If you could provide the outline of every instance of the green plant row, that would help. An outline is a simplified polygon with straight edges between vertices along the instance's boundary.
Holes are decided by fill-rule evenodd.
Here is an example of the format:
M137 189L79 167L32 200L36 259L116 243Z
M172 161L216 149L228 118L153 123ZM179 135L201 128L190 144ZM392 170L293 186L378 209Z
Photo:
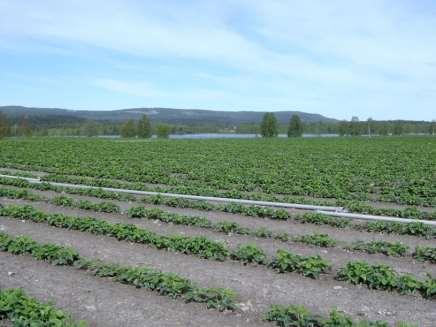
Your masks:
M345 207L351 212L374 215L391 216L403 218L430 219L428 220L436 219L436 211L426 211L420 210L416 207L398 208L379 208L357 201L338 201L337 205Z
M78 323L74 322L70 314L56 308L50 303L46 304L38 302L35 298L26 295L24 291L20 289L0 289L0 320L5 319L10 320L11 326L22 327L31 327L35 326L54 327L85 327L87 326L86 322L82 321Z
M297 272L307 277L314 278L318 278L321 273L326 273L331 269L331 265L325 260L319 256L303 256L290 253L285 250L278 250L276 256L269 265L271 267L281 273L288 272Z
M197 216L189 216L166 212L157 208L132 207L128 212L128 216L132 218L138 218L157 219L169 223L180 224L206 228L211 228L219 232L240 234L266 238L272 238L284 241L289 241L289 236L286 232L276 233L265 228L260 228L253 231L234 222L225 221L220 223L215 224L206 218ZM107 201L99 202L94 202L86 200L77 200L63 195L55 197L51 200L41 195L33 194L27 190L11 189L0 188L0 196L16 199L23 199L31 201L49 201L55 205L71 207L100 212L116 213L120 212L120 208L116 204ZM374 241L368 242L358 241L344 248L353 251L360 251L370 253L368 254L381 253L390 256L405 256L408 249L408 247L401 243L392 243L384 241ZM319 234L315 233L311 235L303 235L292 238L293 241L323 247L334 247L337 242L326 234ZM347 220L315 214L307 214L297 218L303 222L312 222L316 224L324 223L336 226L342 226ZM418 247L412 255L418 260L436 263L436 249L429 247ZM186 200L184 199L169 199L172 200ZM161 204L157 203L153 201L152 204ZM160 195L155 198L162 198Z
M81 195L94 197L102 199L107 199L125 201L136 201L136 197L130 194L114 192L105 191L101 189L75 188L57 186L51 185L47 183L35 184L25 181L27 180L10 178L0 177L0 185L6 185L13 186L22 188L33 189L44 191L52 191L60 193L65 193Z
M216 231L228 234L231 233L245 235L249 235L257 237L278 239L284 241L289 240L289 235L286 233L276 233L268 229L263 227L253 230L231 221L224 221L215 223L205 217L197 216L191 216L168 212L158 208L132 207L127 212L128 217L133 218L143 218L181 225L194 226L196 227L212 229Z
M164 188L156 186L149 186L142 184L92 178L88 177L57 175L48 175L43 178L47 181L52 181L76 183L103 187L126 188L148 191L163 192L163 193L170 192L185 194L202 195L235 198L257 200L280 202L293 202L316 205L338 205L346 207L350 212L354 212L378 215L384 215L408 218L431 219L436 219L436 211L431 212L419 210L417 207L408 207L403 209L383 208L378 208L359 201L346 199L329 201L290 196L280 197L270 194L253 192L249 194L244 194L243 192L227 191L224 192L200 187L194 188L187 188L184 186L177 187L169 185ZM163 199L144 198L144 202L160 201L161 204L177 206L194 207L201 210L214 210L260 217L268 217L274 219L289 219L289 214L286 210L269 208L258 206L248 206L234 203L219 205L221 204L202 203L198 204L192 201L181 199L175 200L160 196Z
M27 189L14 189L0 188L0 197L5 197L15 199L22 199L30 201L42 201L49 202L55 205L60 206L75 208L86 210L90 210L98 212L113 213L118 213L121 211L119 206L110 201L95 202L87 200L77 200L73 198L63 195L57 196L51 199L47 197L29 192Z
M38 176L27 171L12 171L8 170L0 169L0 174L5 175L16 176L20 177L33 178L38 178Z
M413 255L417 260L422 261L428 261L432 263L436 263L436 248L434 247L430 247L418 246L413 254Z
M46 200L46 198L42 196L34 194L25 189L14 189L0 188L0 197L5 197L15 199L22 199L32 201L41 201Z
M79 255L77 251L69 247L65 247L52 244L42 244L33 240L29 237L23 236L16 237L0 232L0 250L6 252L19 255L24 254L30 255L37 260L48 262L53 265L72 266L90 272L94 275L100 277L111 277L115 281L126 284L132 285L138 288L145 288L156 292L160 295L164 295L174 298L181 298L188 302L206 303L207 308L214 308L220 310L233 310L236 308L235 301L236 294L233 290L218 288L200 288L194 284L191 280L183 278L173 273L164 273L148 267L129 267L86 258Z
M275 322L277 326L282 327L389 327L388 322L378 321L370 321L364 320L356 322L349 316L346 315L335 310L330 312L329 317L324 317L312 313L302 306L293 306L293 305L286 307L279 305L272 305L264 316L265 321ZM395 325L397 327L419 327L416 325L401 322Z
M11 205L0 209L0 216L5 216L32 221L37 223L44 222L52 226L88 232L99 235L105 235L132 242L146 244L153 246L159 249L165 249L187 254L195 255L207 259L213 259L221 261L231 258L246 263L256 263L267 264L267 263L249 259L251 255L247 255L243 252L250 252L250 245L237 247L239 248L231 252L222 242L211 241L203 236L193 237L174 235L170 236L162 235L143 229L131 224L113 224L105 221L90 217L77 217L67 216L60 214L48 214L37 210L30 206L21 206ZM325 260L318 257L303 257L297 256L299 261L306 261L321 262L320 266L326 266L326 268L321 270L315 265L300 265L294 269L288 268L283 271L295 271L309 277L315 278L321 273L327 272L329 265ZM262 253L266 258L266 255L262 249L257 249L257 251ZM278 250L278 255L284 250ZM277 261L274 258L272 262Z
M351 224L350 220L328 216L316 213L305 213L294 218L301 223L321 224L339 228L351 227L369 232L375 232L394 233L402 235L411 235L427 238L436 238L436 229L420 223L403 224L399 223L377 222L358 224ZM245 206L237 204L223 205L216 205L203 201L193 201L184 199L172 198L168 198L161 196L142 197L142 201L153 204L162 204L177 207L186 207L204 210L221 210L236 213L252 216L268 217L278 219L287 219L288 214L287 210L266 208L255 206ZM58 192L65 192L75 194L91 196L106 199L111 199L125 201L136 201L135 197L128 194L104 191L100 189L82 189L59 187L46 184L31 184L23 180L0 178L0 184L12 185L20 187L32 188L42 190L52 190ZM29 194L27 199L31 200L31 194ZM286 241L286 235L277 235L282 236ZM371 211L366 212L371 213Z
M109 201L95 202L87 200L77 200L70 197L65 196L61 195L62 196L57 196L50 200L51 203L55 205L60 206L75 208L86 210L90 210L98 212L113 213L120 213L121 211L119 206Z
M139 228L131 224L114 224L91 217L78 217L68 216L61 214L50 214L39 211L30 206L21 206L11 205L0 209L0 215L5 216L32 221L37 223L44 222L52 226L74 230L89 232L93 234L110 236L120 240L125 240L137 243L147 244L159 249L165 249L188 254L196 255L200 257L208 259L223 260L227 258L229 254L227 247L222 242L211 241L204 237L191 237L176 235L167 236L158 234L145 229Z
M365 252L370 254L379 253L389 256L409 256L409 247L401 242L392 242L376 240L377 241L368 241L370 242L358 241L354 242L350 245L345 247L345 249L353 251L358 251ZM411 256L419 261L427 261L431 263L436 263L436 248L432 247L422 246L417 246Z
M431 239L436 238L436 228L424 224L419 222L406 223L388 222L377 221L377 222L360 223L352 224L351 221L344 218L333 217L318 213L305 213L294 218L301 223L307 223L321 225L327 225L338 228L342 228L349 227L361 231L405 235L409 235Z
M361 241L357 241L346 247L345 248L352 251L359 251L369 253L369 254L380 253L384 254L388 256L403 256L407 255L407 251L410 250L408 246L400 242L395 242L393 243L385 241L371 241L367 242Z
M311 234L310 234L298 236L293 238L294 241L316 246L323 247L333 247L337 245L337 241L326 234L315 233Z
M241 214L249 216L275 219L284 220L288 219L290 216L287 210L281 209L275 209L267 207L242 205L237 203L217 204L201 200L191 200L180 198L172 198L159 195L149 196L141 198L142 202L151 204L162 205L181 208L187 208L210 211L221 211L236 214Z
M397 291L402 294L409 294L420 293L424 298L435 299L436 297L436 280L430 276L424 281L419 280L409 274L399 274L392 269L392 268L382 264L376 265L371 265L365 262L356 261L347 263L345 267L341 268L336 275L336 279L349 282L353 284L363 284L369 287L367 288L392 291Z
M267 238L272 238L287 241L290 239L295 242L299 242L322 247L333 247L337 245L337 241L326 234L322 234L316 233L298 236L291 238L286 232L276 233L265 228L260 228L255 231L234 222L226 221L215 223L205 217L197 216L190 216L167 212L158 208L132 207L127 213L130 218L143 218L162 221L162 222L214 229L216 231L226 233L232 233ZM407 246L399 242L375 241L366 242L362 241L357 241L345 247L348 250L365 252L370 254L381 253L390 256L406 256L409 249ZM436 248L426 247L417 247L413 255L417 260L435 262L436 260ZM321 216L321 219L331 219L336 220L338 219L326 216ZM305 216L318 217L317 213Z
M395 202L410 205L421 205L434 206L436 202L434 183L434 172L436 157L434 138L429 137L379 138L370 140L363 138L325 140L320 138L295 142L280 140L175 140L168 142L119 142L112 140L51 138L13 139L1 141L0 164L4 167L46 171L54 174L63 179L68 175L104 180L108 182L125 181L138 186L164 184L180 193L225 194L232 197L247 196L254 198L278 197L276 195L355 200L378 200ZM101 184L101 180L94 183Z

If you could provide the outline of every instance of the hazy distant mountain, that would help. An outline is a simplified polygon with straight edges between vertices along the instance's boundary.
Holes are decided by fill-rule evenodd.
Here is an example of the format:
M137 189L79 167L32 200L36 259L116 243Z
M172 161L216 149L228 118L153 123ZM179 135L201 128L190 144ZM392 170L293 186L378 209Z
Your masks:
M138 119L145 113L155 122L163 122L173 124L192 125L209 124L213 124L229 126L251 123L260 123L264 112L246 111L217 111L211 110L189 109L155 108L139 108L97 111L98 110L75 110L52 108L35 108L16 106L0 106L0 112L4 112L11 119L15 120L25 115L32 121L41 123L57 121L66 124L77 122L78 123L88 120L101 121L111 121L115 122L124 121L131 119ZM304 122L334 122L335 120L318 114L314 114L296 111L282 111L274 113L280 123L287 123L294 112L298 114Z

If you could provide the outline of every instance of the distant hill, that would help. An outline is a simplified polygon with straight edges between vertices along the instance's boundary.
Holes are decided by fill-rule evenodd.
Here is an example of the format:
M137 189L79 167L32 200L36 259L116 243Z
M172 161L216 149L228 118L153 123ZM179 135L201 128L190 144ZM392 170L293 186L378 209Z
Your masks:
M83 122L87 120L113 122L119 122L131 119L139 119L143 114L147 114L153 122L161 122L173 124L190 125L212 124L223 126L237 126L242 124L259 123L262 117L265 112L245 111L217 111L211 110L189 109L157 108L137 108L114 110L74 110L54 108L37 108L17 106L0 106L0 112L4 112L10 119L17 120L25 115L33 122L44 125L65 125ZM275 113L279 123L287 123L294 112L299 115L303 122L311 123L316 122L335 122L335 119L328 118L318 114L314 114L296 111L280 111Z

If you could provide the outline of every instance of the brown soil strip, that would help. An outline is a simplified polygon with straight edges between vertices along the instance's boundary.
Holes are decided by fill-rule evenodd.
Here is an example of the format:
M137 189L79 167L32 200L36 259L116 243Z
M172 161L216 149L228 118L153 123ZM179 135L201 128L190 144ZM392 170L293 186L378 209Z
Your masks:
M220 262L200 259L194 256L184 255L150 248L142 245L116 241L112 238L54 228L46 225L2 218L1 223L4 230L14 235L25 234L38 241L72 246L85 256L111 261L126 265L148 265L167 272L173 272L196 281L201 287L227 287L236 290L240 295L241 299L250 310L249 315L258 319L271 303L285 304L298 304L306 306L310 310L324 314L332 308L336 308L357 318L365 317L372 320L386 320L392 323L398 320L418 322L423 327L430 327L436 319L436 312L434 308L434 301L426 300L418 296L402 296L396 293L370 290L365 287L359 287L329 279L314 280L295 274L279 274L267 268L260 266L245 266L230 261Z

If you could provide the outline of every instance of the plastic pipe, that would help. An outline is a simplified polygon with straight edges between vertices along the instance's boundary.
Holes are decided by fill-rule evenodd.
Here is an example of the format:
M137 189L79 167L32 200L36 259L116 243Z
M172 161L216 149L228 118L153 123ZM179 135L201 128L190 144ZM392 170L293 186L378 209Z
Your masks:
M338 212L334 212L322 210L317 210L317 213L337 217L341 217L345 218L365 220L380 221L394 222L407 223L414 223L419 222L428 225L436 226L436 221L426 220L422 220L410 218L404 218L385 216L380 216L360 214L354 213Z
M195 200L213 201L218 202L236 203L241 204L274 207L293 209L314 210L321 210L331 212L343 211L344 207L323 206L289 203L275 202L228 198L192 195L169 193L145 191L134 190L92 186L80 184L74 184L55 182L51 182L41 181L41 179L4 175L0 175L0 177L18 179L24 180L33 184L40 184L44 183L55 186L73 188L96 189L101 189L105 191L149 196L154 195L158 195L168 197L181 198Z

